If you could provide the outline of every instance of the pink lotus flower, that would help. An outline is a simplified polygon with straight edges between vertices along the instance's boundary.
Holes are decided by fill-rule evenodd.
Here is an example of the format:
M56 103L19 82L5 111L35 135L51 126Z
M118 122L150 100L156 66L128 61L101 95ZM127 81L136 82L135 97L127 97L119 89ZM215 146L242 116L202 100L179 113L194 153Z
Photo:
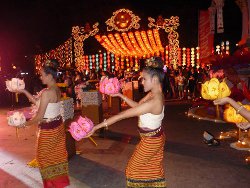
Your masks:
M78 141L85 137L87 134L77 122L72 122L70 126L70 127L69 131L74 139Z
M115 89L113 83L109 83L105 85L105 94L114 94L115 93Z
M116 78L112 78L108 79L107 77L105 78L104 79L100 81L100 85L99 89L101 93L108 94L114 94L119 92L121 87L119 80L115 77Z
M78 141L85 137L86 137L87 134L93 129L94 125L92 121L86 117L84 119L81 115L76 122L73 122L71 123L69 131L74 139Z
M81 126L83 130L87 133L91 131L94 125L92 121L88 118L87 117L83 118L81 115L77 121L77 123Z

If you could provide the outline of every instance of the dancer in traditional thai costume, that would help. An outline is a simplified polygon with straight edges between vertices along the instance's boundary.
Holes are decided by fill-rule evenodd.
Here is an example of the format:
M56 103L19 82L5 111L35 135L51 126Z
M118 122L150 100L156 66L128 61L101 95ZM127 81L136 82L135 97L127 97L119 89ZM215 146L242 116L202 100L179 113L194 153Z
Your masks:
M149 93L139 102L136 102L119 93L111 96L116 97L121 97L131 108L111 117L103 122L95 126L88 136L90 136L98 129L109 126L120 120L136 116L139 116L139 124L138 126L141 139L127 165L126 171L127 187L166 187L165 174L164 175L163 159L165 139L165 135L163 130L162 121L164 117L164 96L162 92L162 83L164 78L163 65L163 61L158 57L153 57L146 60L146 66L143 70L142 75L143 79L142 83L144 87L144 91Z
M38 124L39 130L37 141L37 152L36 159L38 163L43 182L45 188L61 188L65 187L69 185L68 168L68 158L66 149L65 130L60 113L60 105L61 93L59 88L57 87L56 82L57 70L58 64L56 60L48 60L42 68L40 72L41 78L43 84L47 85L47 87L42 93L40 98L39 107L35 117L28 121L23 125L24 127L29 126L34 124ZM36 100L25 90L19 91L20 92L25 94L31 101ZM36 103L39 101L33 101Z

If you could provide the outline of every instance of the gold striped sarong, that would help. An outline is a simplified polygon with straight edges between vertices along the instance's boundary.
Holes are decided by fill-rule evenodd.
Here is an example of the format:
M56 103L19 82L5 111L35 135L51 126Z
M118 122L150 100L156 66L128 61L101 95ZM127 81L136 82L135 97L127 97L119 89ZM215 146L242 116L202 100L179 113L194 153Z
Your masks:
M159 136L142 136L141 139L128 163L126 170L127 186L128 188L137 187L145 188L150 187L161 188L166 187L165 175L164 171L163 162L163 158L165 139L165 134L161 132Z
M65 186L69 185L68 170L68 163L66 146L65 129L61 119L55 120L51 122L45 123L41 123L39 126L39 131L37 145L37 159L44 186L46 188L54 187L59 188L65 187Z

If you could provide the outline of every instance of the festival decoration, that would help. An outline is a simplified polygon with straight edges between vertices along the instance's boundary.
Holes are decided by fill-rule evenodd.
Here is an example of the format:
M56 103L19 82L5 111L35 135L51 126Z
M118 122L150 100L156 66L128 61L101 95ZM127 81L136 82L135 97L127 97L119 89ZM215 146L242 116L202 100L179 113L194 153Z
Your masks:
M248 121L246 119L236 112L236 110L230 105L228 105L224 112L224 119L229 122L236 123L247 123ZM243 105L243 107L247 109L249 112L250 110L250 105ZM239 104L241 105L240 102Z
M80 116L77 121L71 123L71 125L69 127L69 131L74 139L78 141L79 141L84 138L85 138L88 133L93 129L94 125L92 121L86 117L84 118L81 116ZM93 138L89 137L89 138L97 147L97 143L94 140Z
M107 25L107 31L117 30L118 31L122 32L127 31L132 28L138 29L140 26L138 22L141 20L139 17L134 15L133 12L127 9L120 9L114 12L113 11L113 16L105 22Z
M12 78L11 80L7 80L6 82L6 86L9 91L12 92L17 92L15 91L23 89L25 88L25 84L24 81L18 78Z
M69 131L74 139L78 141L85 137L86 137L87 134L92 130L94 125L92 121L86 117L84 119L81 115L76 122L72 122L69 128L70 128Z
M206 99L207 100L213 100L226 97L230 95L231 93L231 92L224 79L221 83L217 78L213 78L208 81L206 81L203 85L202 83L201 94L202 98ZM220 119L220 116L219 105L216 105L216 115L217 119Z
M231 93L230 89L229 88L225 82L224 79L221 83L217 78L213 78L209 81L206 81L203 85L202 83L201 94L204 99L211 100L213 100L229 96Z
M112 78L108 79L107 77L105 78L104 79L100 81L99 85L99 89L101 93L106 94L115 94L119 92L121 87L119 80L115 77L116 78Z
M140 31L130 32L126 33L124 32L120 34L118 33L114 34L102 35L95 35L95 37L100 44L108 51L109 51L117 56L126 56L149 57L154 55L155 54L160 54L160 52L164 52L164 49L161 43L159 33L157 29L153 29L155 30Z
M19 130L18 132L20 126L21 126L26 122L26 118L23 112L15 111L11 113L8 113L7 116L7 121L9 126L12 126L16 128L16 138L19 138L19 132L18 134Z
M41 68L44 62L49 59L57 59L59 63L59 67L64 68L69 68L72 64L72 39L71 37L62 44L56 48L51 50L48 52L44 54L41 54L35 55L35 70L37 74Z
M177 68L178 57L179 39L178 41L179 36L178 32L176 32L177 29L180 24L179 23L179 17L177 16L171 16L170 19L163 19L162 16L158 16L157 22L156 20L150 17L148 19L150 23L148 25L149 28L154 27L158 30L160 29L164 29L168 34L169 46L169 59L171 60L170 63L174 65L174 68Z
M81 27L77 26L72 27L72 35L74 39L74 50L75 64L78 70L78 71L82 71L85 66L85 62L83 56L84 52L83 47L83 42L88 38L91 36L93 36L99 31L98 27L99 23L97 22L91 28L89 24L85 24L85 27Z
M18 104L18 93L15 91L20 90L25 88L25 84L24 80L22 80L18 78L12 78L11 80L7 80L6 82L6 86L9 91L12 92L16 92L15 95L16 101Z
M21 112L15 111L17 112L15 112L11 115L7 116L8 125L11 126L15 127L19 127L25 123L26 121L25 115Z

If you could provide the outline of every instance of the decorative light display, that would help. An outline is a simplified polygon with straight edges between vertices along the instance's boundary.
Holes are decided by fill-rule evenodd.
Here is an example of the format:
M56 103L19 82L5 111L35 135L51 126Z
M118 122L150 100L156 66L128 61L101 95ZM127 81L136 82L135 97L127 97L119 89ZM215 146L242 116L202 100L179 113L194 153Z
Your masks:
M72 38L67 39L62 45L59 46L55 49L51 50L48 52L44 54L41 54L35 55L35 70L37 74L41 68L42 64L48 59L57 59L61 68L67 68L71 66L72 64Z
M131 28L138 29L139 29L140 26L138 22L140 21L140 19L139 17L134 15L133 12L127 9L120 9L114 12L113 11L113 16L105 22L107 25L107 31L111 31L114 30L118 31L123 32L130 30Z
M187 60L185 59L187 59L186 55L187 56L186 52L186 48L182 48L182 61L183 65L186 65L187 64Z
M225 50L227 55L229 55L230 51L229 53L229 47L230 49L229 45L229 41L226 41L226 46Z
M185 66L186 64L186 62L182 62L181 49L179 47L178 52L178 61L181 65L182 63L182 66Z
M83 48L83 44L84 40L85 40L91 36L93 36L99 31L98 27L99 23L97 22L91 27L93 28L91 31L91 28L89 24L86 24L85 27L81 27L77 26L72 27L72 35L74 39L74 49L75 61L75 65L78 71L83 71L84 65L85 64L83 56L84 52Z
M171 16L170 19L163 19L162 16L159 16L156 22L155 19L154 19L150 17L148 19L150 23L148 24L149 28L154 27L158 29L163 29L168 33L169 47L169 59L172 61L169 63L173 64L174 68L176 68L177 67L178 57L179 39L178 41L179 35L176 31L175 31L179 25L179 17L177 16Z
M101 36L99 35L94 36L97 40L106 50L111 52L117 56L128 57L126 56L148 57L159 54L164 51L164 49L161 43L159 33L157 29L153 29L155 30L142 31L138 31L126 33L120 33L122 34L117 33L113 34L111 33L106 36L106 35Z
M195 49L193 48L191 48L191 64L193 68L195 65Z
M201 67L200 66L200 48L198 47L196 47L196 60L197 68Z
M166 46L165 49L165 62L167 63L165 63L168 67L169 59L169 55L168 46Z
M216 48L216 54L220 54L221 53L220 46L221 45L217 45Z
M173 66L175 69L179 66L195 66L198 68L205 65L200 65L200 51L199 47L193 48L179 48L179 35L176 31L179 25L179 17L175 16L170 17L170 19L165 19L161 16L158 16L157 20L150 17L148 18L149 22L148 27L153 29L138 31L140 18L134 15L132 11L125 9L121 9L114 12L112 17L106 21L107 27L107 31L111 31L116 30L116 33L109 33L105 35L97 35L99 23L95 23L91 28L89 24L87 24L83 27L76 26L72 28L72 37L57 48L45 54L40 54L35 56L36 72L40 69L42 62L50 58L55 58L60 62L60 67L64 68L71 67L74 60L77 70L80 71L94 69L100 69L113 71L121 69L126 70L139 70L139 59L146 58L156 55L161 56L167 66ZM97 40L107 51L107 53L101 53L93 55L84 55L83 42L91 36L95 36ZM229 54L229 42L227 41L216 46L216 54ZM168 46L163 47L160 38L159 29L163 29L168 35ZM130 31L130 29L135 29L135 31Z

